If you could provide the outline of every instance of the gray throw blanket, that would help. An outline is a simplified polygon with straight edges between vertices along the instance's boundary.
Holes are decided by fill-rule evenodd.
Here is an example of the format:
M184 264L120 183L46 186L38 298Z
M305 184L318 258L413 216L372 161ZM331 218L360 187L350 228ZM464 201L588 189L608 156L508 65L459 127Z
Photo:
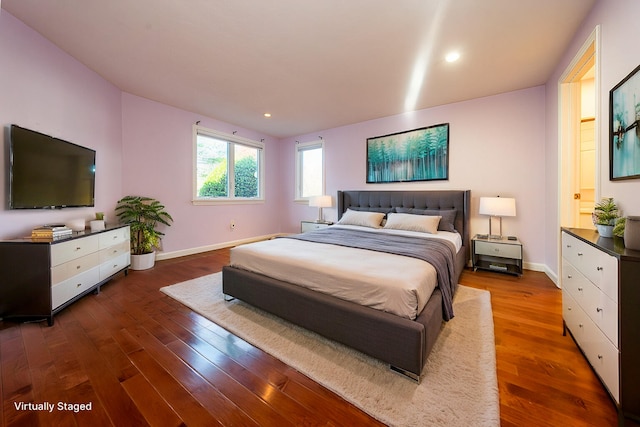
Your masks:
M447 321L454 317L452 305L453 293L455 289L455 247L450 241L436 239L425 239L408 236L404 236L357 230L330 227L324 229L284 237L294 239L376 251L406 256L423 260L433 265L437 273L437 281L443 297L443 318Z

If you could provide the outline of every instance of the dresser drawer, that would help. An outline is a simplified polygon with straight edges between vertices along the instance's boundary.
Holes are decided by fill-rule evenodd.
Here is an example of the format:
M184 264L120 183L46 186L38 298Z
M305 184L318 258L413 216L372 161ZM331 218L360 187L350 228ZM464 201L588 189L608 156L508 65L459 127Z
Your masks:
M91 269L59 283L52 287L52 309L56 309L61 305L95 285L99 282L99 267L97 266Z
M97 235L84 238L76 239L68 242L53 244L51 247L51 267L65 263L69 261L98 251L99 247L99 240Z
M121 242L117 244L107 248L100 250L99 254L100 256L100 264L101 264L109 260L117 257L123 254L130 252L130 246L128 241L124 242Z
M302 221L301 224L301 232L307 232L322 229L329 227L330 224L326 223L320 223L308 221Z
M586 277L611 298L614 302L618 303L618 262L616 258L603 252L576 238L564 232L562 234L562 256L568 260L577 270L583 273Z
M99 234L99 245L100 249L107 248L111 246L117 245L123 242L129 242L130 239L129 234L129 227L123 227L117 229Z
M575 301L607 337L612 344L617 348L619 344L618 327L618 304L616 303L571 265L567 260L563 258L562 269L562 273L563 299L566 292L569 293Z
M475 241L475 254L485 255L513 259L522 259L522 249L521 245L516 245L493 242Z
M574 338L578 343L580 345L584 338L584 333L583 322L584 324L583 316L586 316L580 307L580 306L574 299L570 293L563 288L562 295L563 319L566 325L571 332Z
M605 336L579 305L567 291L563 289L563 318L568 328L571 332L577 344L581 348L589 362L605 384L608 389L617 402L619 401L619 379L618 375L619 361L619 354L617 349Z
M587 358L617 403L619 403L619 353L617 348L610 342L593 322L585 320L584 325L584 338L583 336L581 347Z
M98 266L100 262L98 253L94 252L82 257L77 258L65 263L57 265L51 269L51 285L54 285L86 271L90 269Z
M100 281L104 280L123 269L130 265L130 256L129 252L125 252L114 258L108 260L100 265Z

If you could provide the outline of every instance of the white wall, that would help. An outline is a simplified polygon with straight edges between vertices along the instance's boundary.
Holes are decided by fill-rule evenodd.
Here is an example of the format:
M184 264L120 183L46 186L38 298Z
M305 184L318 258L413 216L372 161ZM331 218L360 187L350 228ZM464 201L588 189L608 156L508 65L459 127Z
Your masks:
M298 231L300 219L314 219L318 211L307 206L294 203L294 153L295 141L305 142L315 140L321 135L325 140L326 160L326 192L335 197L337 190L375 189L405 190L468 189L472 191L472 233L488 233L488 218L477 214L479 197L499 195L516 198L517 214L516 218L503 218L503 233L517 235L523 241L525 262L531 268L543 269L544 258L544 238L541 231L545 214L544 172L545 100L543 86L442 106L298 136L284 140L281 155L284 161L282 172L285 186L282 190L284 195L283 205L287 212L282 231ZM433 125L450 122L450 140L449 181L439 181L390 184L366 184L366 139L372 137ZM326 219L337 219L336 206L324 210Z
M552 272L558 273L558 241L559 237L558 200L558 80L596 26L600 25L600 39L599 48L601 62L597 64L600 75L600 88L596 87L596 93L599 99L598 115L600 119L599 144L599 160L598 167L599 177L597 197L614 197L625 215L640 215L640 180L609 181L609 91L638 66L640 59L640 26L637 21L640 14L640 3L636 0L601 0L595 4L594 8L581 26L546 85L546 180L545 187L547 211L545 233L545 262Z
M148 196L160 200L175 220L170 228L162 227L166 234L162 243L164 252L187 253L195 248L204 248L257 236L263 236L279 232L280 226L279 208L280 204L280 192L278 184L278 173L279 165L277 141L273 138L236 126L132 95L124 93L122 97L123 137L123 194ZM240 205L234 204L210 206L193 206L192 201L192 186L193 150L192 127L197 120L201 126L230 134L236 131L238 136L259 141L264 138L265 147L266 199L264 203ZM233 220L237 226L232 230L229 223Z
M75 218L92 219L96 211L106 212L109 221L116 221L114 210L117 201L125 194L139 194L158 198L176 220L163 239L163 251L179 254L193 249L210 247L229 242L276 233L281 229L278 211L280 204L278 147L277 140L243 128L124 93L81 64L2 9L0 17L0 122L2 126L0 158L5 172L0 177L0 193L6 204L0 208L0 239L9 239L29 235L33 227L48 223L64 223ZM68 208L60 210L8 210L8 126L13 123L97 150L96 208ZM257 140L265 138L266 150L266 203L252 205L196 206L191 205L192 181L192 125L199 119L203 126ZM237 224L233 231L228 227L232 220Z
M0 239L9 239L29 235L33 228L47 223L62 223L77 218L92 219L98 210L111 214L121 193L122 175L122 163L120 90L115 87L62 51L3 9L0 14L0 135L0 162L3 172L0 176L0 196L4 203L0 207ZM13 123L96 150L96 187L95 208L69 208L61 210L8 210L8 167L9 127Z
M637 66L640 55L640 27L636 22L640 12L640 2L633 0L598 1L579 30L545 86L383 118L278 141L267 139L268 203L262 208L197 208L190 205L190 153L183 148L190 143L190 125L197 120L210 127L229 132L235 130L234 126L124 94L3 10L0 14L0 86L1 162L7 166L7 126L14 123L98 150L96 207L50 211L8 211L4 205L0 211L0 238L12 238L26 233L36 225L81 217L89 219L95 211L110 212L123 194L144 191L165 201L182 225L174 225L166 239L166 250L176 251L273 232L298 230L300 219L315 218L316 210L293 202L293 144L325 137L327 159L327 193L334 194L339 189L387 188L392 189L428 189L455 188L472 190L472 208L476 212L479 196L500 194L517 198L518 216L504 220L505 233L519 235L525 246L525 261L536 266L547 265L552 276L558 271L558 79L596 25L600 25L600 87L596 88L600 101L598 114L602 121L599 134L599 195L616 197L626 215L640 215L640 180L609 182L608 91ZM365 146L367 138L444 122L451 124L449 181L382 185L365 185ZM154 166L138 167L139 155L148 147L154 150ZM472 232L487 232L487 220L475 214L472 223ZM6 205L8 184L5 173L0 178L0 192ZM228 223L232 218L240 224L234 233L228 229ZM248 137L263 138L249 130L241 129ZM327 209L326 216L336 218L334 209ZM127 157L123 160L123 139Z

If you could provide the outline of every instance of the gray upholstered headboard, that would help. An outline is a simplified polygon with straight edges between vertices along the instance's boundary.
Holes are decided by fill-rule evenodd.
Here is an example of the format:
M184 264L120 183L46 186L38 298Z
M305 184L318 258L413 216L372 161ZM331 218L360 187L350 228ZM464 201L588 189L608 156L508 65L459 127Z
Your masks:
M462 236L463 243L468 253L470 246L470 190L445 190L423 191L356 191L337 191L338 220L347 209L371 211L389 213L396 207L445 210L450 209L456 209L457 211L454 223L455 228Z

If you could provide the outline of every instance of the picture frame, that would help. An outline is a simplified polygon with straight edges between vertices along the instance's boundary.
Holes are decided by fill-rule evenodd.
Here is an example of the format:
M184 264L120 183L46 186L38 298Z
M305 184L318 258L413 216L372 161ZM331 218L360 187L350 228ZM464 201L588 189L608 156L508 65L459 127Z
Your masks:
M609 144L610 180L613 181L640 178L640 72L640 64L610 91L609 108Z
M381 136L372 137L367 139L367 170L366 183L381 183L448 180L449 172L449 122Z

